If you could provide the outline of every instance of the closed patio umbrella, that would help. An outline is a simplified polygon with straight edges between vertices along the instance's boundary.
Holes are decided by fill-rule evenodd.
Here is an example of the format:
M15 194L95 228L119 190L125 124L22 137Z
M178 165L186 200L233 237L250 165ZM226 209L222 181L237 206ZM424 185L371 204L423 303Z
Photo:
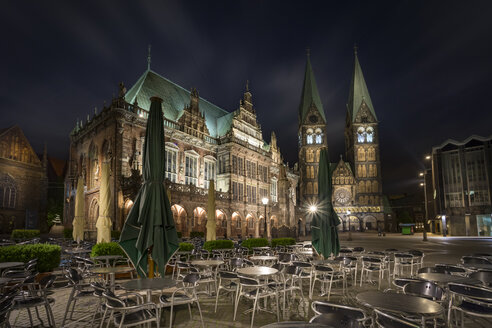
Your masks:
M110 203L109 168L109 163L103 163L101 170L101 181L99 193L99 216L96 223L97 233L97 243L107 242L111 242L111 232L112 224L111 219L109 216Z
M85 214L85 207L84 184L84 180L81 175L78 180L77 185L75 203L75 209L74 218L72 223L73 227L73 239L78 243L84 239Z
M179 247L178 238L168 197L164 186L165 158L164 125L162 107L162 99L152 96L150 111L147 123L143 154L143 183L138 193L133 206L126 219L121 234L119 244L131 260L140 276L145 277L149 274L147 266L149 251L156 263L161 276L165 275L166 264Z
M209 186L208 194L207 213L207 221L206 228L207 232L206 239L207 241L216 240L216 213L215 198L215 194L214 181L210 179Z
M332 201L332 174L329 163L326 148L322 148L320 154L318 176L318 201L317 210L313 212L312 227L312 244L316 251L325 258L329 258L332 253L335 257L338 255L340 248L337 225L341 223L333 208Z

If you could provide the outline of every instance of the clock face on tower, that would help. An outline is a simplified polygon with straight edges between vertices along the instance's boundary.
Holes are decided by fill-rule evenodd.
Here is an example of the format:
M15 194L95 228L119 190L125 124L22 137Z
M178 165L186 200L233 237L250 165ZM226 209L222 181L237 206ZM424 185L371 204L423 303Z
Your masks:
M351 197L351 193L349 190L342 188L335 190L334 196L336 201L341 204L347 204L349 201Z
M313 115L309 116L309 119L311 123L317 123L318 121L318 117L316 115Z

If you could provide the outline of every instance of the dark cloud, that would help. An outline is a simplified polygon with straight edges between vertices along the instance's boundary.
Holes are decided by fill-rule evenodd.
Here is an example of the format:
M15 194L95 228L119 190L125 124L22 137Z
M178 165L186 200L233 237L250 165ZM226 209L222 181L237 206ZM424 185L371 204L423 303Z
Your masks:
M77 118L83 119L115 94L120 80L130 87L146 69L147 44L152 44L152 69L186 88L197 87L203 97L230 111L236 109L244 89L245 81L249 80L265 139L269 141L271 131L276 131L285 159L292 164L297 160L297 115L305 64L305 49L310 46L312 63L328 121L327 128L331 159L335 162L344 151L343 128L353 58L352 48L355 41L359 46L359 57L380 123L381 148L384 188L387 193L414 189L416 172L421 168L423 155L448 138L463 139L472 134L491 135L491 115L487 105L491 84L492 63L490 59L492 30L491 1L475 1L468 5L460 1L434 2L364 1L324 2L278 1L41 1L5 1L0 12L0 29L4 47L2 52L0 90L1 126L19 124L39 152L45 140L52 154L63 157L68 153L68 136Z

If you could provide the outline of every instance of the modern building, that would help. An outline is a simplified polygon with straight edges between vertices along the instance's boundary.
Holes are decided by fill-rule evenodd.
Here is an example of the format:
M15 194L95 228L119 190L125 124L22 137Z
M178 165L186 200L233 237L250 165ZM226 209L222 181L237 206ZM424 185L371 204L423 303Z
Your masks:
M40 160L19 126L15 125L7 128L0 129L0 233L8 233L13 229L22 229L27 228L34 229L43 228L43 224L46 220L47 178L46 172L47 162L46 151L42 160Z
M252 94L247 83L238 108L232 111L227 111L200 97L197 89L187 90L151 70L149 58L148 68L129 90L120 82L119 95L100 111L88 116L86 121L77 123L70 136L70 152L69 167L65 182L66 198L64 218L65 224L70 225L73 215L77 177L84 176L85 182L86 230L94 233L99 207L99 191L101 163L109 161L111 169L110 179L112 200L111 211L113 229L120 231L141 184L142 153L147 117L150 106L150 97L157 96L163 99L166 159L166 185L170 190L172 208L178 230L186 237L193 231L205 231L209 181L214 180L216 188L216 203L217 237L297 235L298 224L296 217L296 194L298 175L284 163L273 132L269 142L263 139L261 127L257 120ZM265 234L265 215L268 227ZM268 199L268 204L264 205L262 199Z
M335 210L342 221L341 229L363 230L370 229L384 228L385 219L382 192L379 137L379 123L363 74L358 58L357 49L354 50L354 64L346 112L345 137L345 160L341 154L338 163L332 163L333 173L333 201ZM299 148L299 192L302 208L307 208L312 204L316 205L318 192L317 179L320 149L329 146L326 137L326 127L327 121L308 54L299 112L298 144Z
M486 236L492 236L492 210L491 195L492 163L492 136L484 137L474 135L461 142L450 139L432 149L432 168L433 194L426 197L433 199L436 213L433 218L431 227L433 232L442 234L453 235Z

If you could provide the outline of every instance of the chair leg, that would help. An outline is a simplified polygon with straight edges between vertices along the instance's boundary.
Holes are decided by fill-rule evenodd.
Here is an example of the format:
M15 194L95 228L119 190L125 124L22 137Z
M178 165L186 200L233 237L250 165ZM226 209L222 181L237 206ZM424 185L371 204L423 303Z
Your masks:
M102 328L105 320L105 318L108 310L107 306L104 312L103 316L101 320L100 326L98 327Z
M257 290L256 296L254 302L253 309L252 313L251 322L250 328L253 328L253 325L255 313L258 299L259 290Z
M67 305L62 322L62 326L64 326L68 312L69 312L70 305L74 294L74 289L72 289L71 293L67 302Z
M191 304L190 303L186 304L188 305L189 315L190 315L190 319L192 319Z
M196 298L196 301L200 316L202 327L203 328L204 328L204 325L203 318L200 305L198 299L198 298L195 294Z
M220 289L220 285L219 283L219 287L217 291L216 292L216 297L215 308L214 313L218 312L217 311L218 300L219 296Z
M275 293L276 298L276 302L277 314L277 322L280 322L279 309L279 303L278 292Z
M172 323L173 307L173 303L171 303L170 316L169 318L170 320L169 328L172 328Z

